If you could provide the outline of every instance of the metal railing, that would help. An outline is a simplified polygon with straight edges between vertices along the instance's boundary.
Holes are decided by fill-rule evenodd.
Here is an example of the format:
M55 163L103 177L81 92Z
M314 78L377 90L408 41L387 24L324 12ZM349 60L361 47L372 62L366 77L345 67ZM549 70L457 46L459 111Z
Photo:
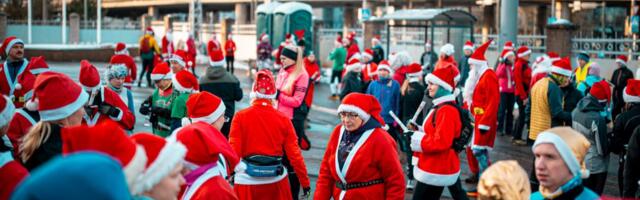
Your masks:
M116 20L112 21L103 21L101 28L104 29L140 29L141 25L139 21L133 21ZM57 20L32 20L32 25L35 26L39 25L50 26L61 26L61 21ZM79 23L81 29L95 29L97 22L94 20L85 21L81 19ZM25 25L28 23L27 20L7 20L7 25ZM67 21L67 25L69 26L69 21Z
M634 41L630 38L573 38L572 41L572 48L574 53L583 52L590 54L595 54L601 56L608 57L618 55L628 55L631 49L631 55L637 56L640 55L638 51L640 46L640 41L635 41L636 45L633 45Z

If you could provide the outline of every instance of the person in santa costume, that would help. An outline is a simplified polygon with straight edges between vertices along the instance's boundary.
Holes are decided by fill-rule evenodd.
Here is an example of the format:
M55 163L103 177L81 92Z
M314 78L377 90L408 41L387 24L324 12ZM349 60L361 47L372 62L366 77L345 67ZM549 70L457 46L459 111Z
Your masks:
M451 44L444 44L440 49L440 54L436 63L435 64L433 69L436 70L441 68L450 67L458 67L458 63L455 61L454 54L455 53L454 46Z
M0 181L0 199L9 199L9 198L18 184L30 173L18 162L14 158L12 149L14 148L7 137L7 130L13 114L14 116L15 107L9 98L3 95L0 98Z
M230 122L232 121L235 110L235 102L242 100L243 94L238 78L229 72L226 71L224 67L224 58L221 50L217 50L212 53L210 50L210 61L210 65L206 68L205 73L199 80L199 86L202 91L206 91L211 93L222 99L227 109L225 111L225 116L228 120L225 121L224 125L221 129L221 132L228 137L230 128Z
M146 74L147 80L147 87L152 87L150 75L154 68L154 60L156 56L160 55L160 51L157 43L154 36L154 32L151 27L147 27L144 33L139 42L139 54L142 60L143 68L142 66L142 71L139 78L138 87L141 87L142 80L144 75Z
M35 171L18 186L11 198L13 200L30 199L34 200L55 199L75 200L92 199L112 200L131 199L132 197L128 189L123 172L117 160L107 155L94 152L83 152L63 157L57 157L39 169Z
M234 64L235 52L237 49L236 45L231 34L230 33L227 37L227 39L224 46L225 53L225 57L227 70L228 71L233 74L234 72Z
M169 58L174 53L173 34L172 35L173 30L171 29L167 29L167 30L161 41L161 48L162 46L161 52L161 56L164 58Z
M269 69L271 70L273 66L272 65L271 56L273 49L270 43L269 42L269 36L265 33L264 33L260 35L257 48L257 70L265 69Z
M98 122L110 119L117 122L124 130L132 130L135 123L135 117L117 93L101 85L100 77L97 68L85 60L82 60L81 63L79 77L79 82L86 92L90 95L88 104L84 107L86 112L84 117L83 124L87 124L89 126L95 126Z
M61 129L65 127L71 127L81 125L85 111L84 106L87 102L90 95L83 91L82 87L73 81L66 75L55 72L44 72L37 77L35 81L33 98L29 100L25 106L29 109L33 110L38 109L40 116L40 121L36 123L22 139L22 143L20 147L20 159L26 168L31 171L45 163L62 152Z
M181 71L186 70L193 67L194 63L190 59L190 58L185 50L179 49L168 59L171 69L174 74L176 74Z
M88 151L93 151L103 153L108 155L119 161L125 176L126 182L131 193L136 186L138 178L144 171L147 160L147 156L143 147L132 140L123 129L119 128L115 122L111 121L104 121L92 127L86 125L63 129L61 133L62 143L62 154L65 156L79 152Z
M523 168L518 163L516 160L505 160L503 161L499 161L491 165L481 176L478 183L478 200L498 200L521 199L529 199L531 194L531 190L528 176Z
M613 106L612 113L612 119L616 119L619 114L623 112L625 104L624 102L623 93L624 89L627 85L627 80L634 78L633 72L629 69L627 64L628 60L627 56L623 55L616 56L616 63L617 67L614 71L611 77L610 82L614 85L613 92L613 97L612 102Z
M345 74L341 83L342 85L340 92L339 99L343 99L349 94L355 92L360 92L358 93L366 92L366 86L361 77L362 68L362 64L358 58L351 58L345 67Z
M131 113L135 113L135 109L134 100L132 92L126 85L126 78L128 73L128 69L125 65L121 64L117 64L115 65L111 65L105 72L105 78L107 83L107 87L118 95L122 101L126 104Z
M396 149L396 144L392 137L382 128L385 123L380 114L382 108L374 96L358 93L352 93L346 97L338 108L341 123L334 128L321 163L315 190L314 199L318 200L341 199L404 199L405 192L404 177Z
M187 151L186 147L174 137L163 138L149 133L136 133L130 137L138 144L143 146L147 157L147 161L145 166L145 170L137 179L134 187L132 191L134 195L134 199L172 200L177 199L181 189L181 186L185 184L185 180L181 173L183 169L183 161L186 155Z
M522 135L524 123L525 104L528 100L530 91L530 84L532 80L532 70L529 66L529 61L532 51L526 46L521 46L516 53L517 58L513 69L514 73L515 89L515 101L518 106L519 113L522 113L522 117L518 117L515 128L512 133L513 138L512 143L519 145L523 145L527 143L522 139Z
M182 142L187 148L187 153L183 161L184 169L182 172L186 182L179 197L184 200L195 199L237 199L234 191L226 180L227 176L239 161L238 157L229 144L224 136L206 120L204 121L199 121L181 128L174 132L171 137L175 137L177 141ZM216 97L204 91L201 96L197 98L198 104L204 105L205 101L214 99L206 99ZM223 112L219 113L215 112L210 113L224 119ZM224 107L220 99L216 100L217 105ZM203 117L208 118L212 115Z
M123 65L127 68L126 73L124 86L128 89L131 89L133 83L136 79L137 71L137 66L132 56L131 57L125 43L120 42L115 45L115 51L109 62L110 65Z
M498 128L497 132L501 135L512 134L513 126L513 106L515 103L515 91L514 64L516 60L516 55L513 50L505 50L502 51L499 63L496 69L496 75L498 79L499 84L500 98L500 103L498 111ZM514 138L519 138L519 136L517 137L514 136Z
M474 43L470 41L466 41L463 47L463 55L458 61L459 66L459 70L461 73L461 80L460 85L464 85L468 77L470 69L468 61L474 50ZM462 102L457 102L460 103Z
M15 94L19 88L16 88L18 84L18 77L26 71L29 62L24 56L24 42L20 39L13 36L5 38L0 48L0 54L6 60L0 64L0 73L3 73L0 76L0 94L8 96L12 101L15 105L18 108L22 107L26 100L23 96L18 96Z
M293 126L289 117L275 109L277 92L274 79L270 72L266 70L261 70L256 75L256 80L253 85L251 95L251 106L236 113L231 125L231 131L229 137L229 141L232 147L242 160L235 169L235 184L234 189L239 199L297 199L300 185L303 187L303 195L308 197L310 193L310 183L305 164L298 144L298 140Z
M186 39L187 55L188 59L187 60L191 62L190 66L189 67L191 68L191 72L197 77L196 71L196 67L197 63L196 64L197 49L194 38L193 33L189 33L187 40Z
M14 115L9 125L9 129L7 134L14 147L15 154L17 155L19 147L21 143L20 139L28 132L30 127L34 125L40 118L37 110L31 110L23 107L16 109L16 115ZM18 76L16 87L15 95L27 100L32 98L33 92L33 88L36 77L42 72L49 71L49 67L43 57L39 56L40 57L32 57L26 71Z
M365 49L361 55L362 63L362 79L365 83L365 87L369 85L371 81L376 80L378 78L376 73L378 66L373 60L374 53L372 49Z
M172 83L172 79L174 75L166 62L162 62L154 68L151 76L156 85L156 88L151 96L150 96L141 104L139 112L143 115L147 115L150 117L149 121L151 121L153 133L162 137L169 136L171 132L172 120L171 115L174 101L179 94L176 90L175 92Z
M461 184L459 180L460 170L460 164L458 156L452 146L454 139L460 136L462 127L459 110L456 108L455 97L453 93L455 86L454 78L458 75L457 70L447 67L437 69L432 73L425 76L425 81L428 85L428 92L430 97L432 97L433 107L426 118L417 131L406 133L411 136L410 147L417 159L413 168L413 177L418 181L415 188L413 199L440 199L444 187L447 187Z
M345 46L347 50L347 54L346 58L347 62L348 62L350 58L357 54L360 54L360 49L357 43L356 37L356 33L357 32L353 31L349 33L348 34L346 40L344 43L344 47Z
M559 55L557 53L553 52L549 52L546 54L544 54L536 59L536 60L532 65L533 70L532 73L532 79L530 84L530 88L532 88L535 83L541 79L547 76L547 75L550 71L553 62L554 62L561 59Z
M315 91L315 85L318 84L321 78L321 72L317 62L316 57L313 51L310 51L308 56L304 60L305 69L309 77L309 84L305 98L304 103L308 108L304 111L305 118L307 123L309 121L308 114L310 113L311 107L313 103L313 99ZM304 127L308 129L308 124Z
M587 138L569 127L558 127L546 130L539 134L537 139L533 145L532 150L535 156L535 176L539 180L540 184L538 191L532 194L530 200L555 199L574 199L578 200L599 199L599 196L589 189L583 186L583 179L589 177L590 171L586 168L585 159L591 145Z
M407 70L407 66L411 64L412 63L412 59L408 52L404 51L403 51L392 54L390 57L390 61L389 59L390 66L393 71L393 76L392 74L393 79L399 83L399 84L403 84L405 82Z
M181 122L183 117L187 116L187 110L186 103L190 95L199 91L199 86L198 79L194 75L187 71L183 70L176 73L172 78L172 85L177 95L173 102L171 110L171 131L172 131L182 126Z
M217 38L216 34L214 34L212 38L207 44L207 50L209 57L209 66L224 66L225 60L224 61L224 56L221 45Z
M497 116L500 100L499 95L499 86L497 77L495 72L488 67L488 63L484 55L488 47L492 41L490 40L479 47L472 55L469 62L471 69L470 74L465 86L463 96L467 106L475 120L474 131L471 144L467 149L467 157L469 161L470 170L473 174L471 180L477 181L477 177L490 165L489 152L493 147L497 129ZM470 194L473 196L473 190Z

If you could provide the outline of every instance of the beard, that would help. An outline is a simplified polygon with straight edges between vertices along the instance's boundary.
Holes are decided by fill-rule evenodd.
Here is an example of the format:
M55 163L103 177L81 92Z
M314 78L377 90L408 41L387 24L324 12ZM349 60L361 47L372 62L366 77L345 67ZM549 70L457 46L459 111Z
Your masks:
M469 76L465 83L463 93L463 100L466 102L471 103L473 94L478 82L481 75L481 71L479 66L473 66L469 72Z

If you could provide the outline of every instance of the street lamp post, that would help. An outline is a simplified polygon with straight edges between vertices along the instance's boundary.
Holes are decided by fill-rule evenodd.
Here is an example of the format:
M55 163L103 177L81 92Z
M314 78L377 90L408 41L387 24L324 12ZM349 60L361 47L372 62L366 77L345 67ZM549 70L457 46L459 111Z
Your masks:
M62 29L62 44L66 44L66 39L67 41L66 34L66 14L67 16L66 9L66 0L61 0L62 6L62 21L61 25Z
M32 0L28 0L27 2L28 6L27 7L28 11L28 15L27 24L28 28L27 33L28 31L28 38L27 36L28 43L32 43Z
M99 44L101 43L101 0L97 0L97 11L96 28L96 43Z

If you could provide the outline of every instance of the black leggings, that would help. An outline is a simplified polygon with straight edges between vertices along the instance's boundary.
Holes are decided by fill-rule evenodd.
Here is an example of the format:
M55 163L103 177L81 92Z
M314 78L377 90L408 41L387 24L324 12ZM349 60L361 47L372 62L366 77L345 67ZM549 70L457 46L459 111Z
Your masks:
M498 131L502 133L503 135L508 133L512 134L513 128L513 119L514 97L515 97L513 93L505 93L501 92L500 95L500 100L498 116Z
M444 187L442 186L436 186L430 185L417 181L417 183L414 191L413 200L437 200L441 198ZM462 187L459 177L455 184L447 187L451 194L453 199L458 200L468 200L466 192Z
M514 139L522 139L522 134L525 124L525 116L526 118L525 110L525 106L523 100L522 101L519 97L515 97L517 105L518 103L518 108L519 112L515 127L513 130L513 131L512 135ZM528 133L527 136L528 138Z
M234 72L234 56L226 56L225 59L226 59L226 63L227 71L231 73L232 75Z
M337 79L337 83L340 83L342 79L342 70L332 70L332 74L330 79L330 83L334 83L334 80Z
M286 168L288 172L288 180L289 180L292 197L293 200L298 200L300 188L301 186L298 177L288 159L285 151L285 155L283 159L283 164Z
M603 192L607 177L607 172L603 172L603 173L590 174L588 178L583 180L584 186L590 189L600 196Z
M154 67L153 64L153 59L142 59L143 67L139 77L139 87L140 85L140 84L143 80L143 78L145 75L146 72L147 83L148 83L147 87L153 87L152 82L150 76L152 72Z

